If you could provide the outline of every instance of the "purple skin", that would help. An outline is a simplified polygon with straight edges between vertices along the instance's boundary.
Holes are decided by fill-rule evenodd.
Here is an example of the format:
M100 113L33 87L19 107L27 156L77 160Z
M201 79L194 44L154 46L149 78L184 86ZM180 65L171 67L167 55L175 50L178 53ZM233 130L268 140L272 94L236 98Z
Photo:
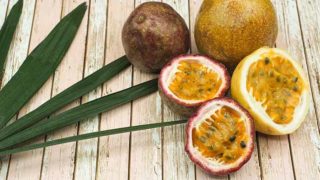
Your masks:
M122 32L122 41L125 52L130 62L136 67L145 72L149 72L158 73L165 64L174 57L178 55L187 53L190 47L190 37L188 28L182 17L170 6L164 3L156 2L148 2L142 4L135 9L131 14L124 25Z

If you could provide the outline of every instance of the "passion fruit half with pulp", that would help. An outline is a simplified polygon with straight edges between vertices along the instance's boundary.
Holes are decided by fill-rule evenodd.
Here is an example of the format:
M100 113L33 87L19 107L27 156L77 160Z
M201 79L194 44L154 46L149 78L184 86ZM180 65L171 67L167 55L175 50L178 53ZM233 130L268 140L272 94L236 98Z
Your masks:
M186 144L185 149L190 159L205 171L212 175L226 175L240 169L251 157L254 147L254 134L255 132L252 118L248 112L235 101L229 98L217 98L202 105L199 109L189 120L186 127Z
M217 97L223 97L230 85L230 77L224 65L204 56L198 55L182 55L175 58L166 65L161 71L159 79L159 89L160 95L164 101L171 109L180 114L186 116L190 116L199 106L205 102Z
M275 48L261 48L242 60L235 70L232 78L231 93L233 98L234 98L251 113L255 121L256 129L260 132L271 135L282 135L294 132L301 124L305 118L309 108L310 99L311 97L309 83L300 65L287 53L282 50Z

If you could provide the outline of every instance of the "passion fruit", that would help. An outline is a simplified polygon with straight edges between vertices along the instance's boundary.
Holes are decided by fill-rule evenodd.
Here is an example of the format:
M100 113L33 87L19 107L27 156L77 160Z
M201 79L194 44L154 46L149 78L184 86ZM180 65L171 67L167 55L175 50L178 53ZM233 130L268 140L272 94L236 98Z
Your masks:
M269 48L265 47L259 49L242 60L240 64L237 66L232 77L231 93L233 98L234 98L249 111L254 118L257 131L271 135L283 135L292 133L299 127L306 117L309 107L311 97L310 88L307 78L301 67L289 54L282 50L277 48Z
M161 69L169 60L178 55L187 53L190 47L190 37L188 28L183 18L170 6L164 3L158 2L146 2L137 7L131 14L123 26L122 35L122 41L125 52L130 62L136 67L146 72L159 72Z
M212 175L226 175L240 169L251 157L254 147L254 136L255 132L252 118L246 110L235 101L229 98L217 98L206 103L202 106L199 109L188 121L186 128L186 142L185 149L190 159L205 171Z
M175 58L166 65L161 71L159 79L159 91L160 95L164 101L171 109L180 114L185 116L189 116L196 111L196 110L201 104L214 98L224 96L230 85L230 77L224 65L205 56L197 55L182 55Z
M233 69L243 58L259 48L265 46L273 46L275 42L278 33L277 18L275 10L270 0L204 0L200 10L198 14L195 26L195 39L199 52L203 53L225 64L228 68Z

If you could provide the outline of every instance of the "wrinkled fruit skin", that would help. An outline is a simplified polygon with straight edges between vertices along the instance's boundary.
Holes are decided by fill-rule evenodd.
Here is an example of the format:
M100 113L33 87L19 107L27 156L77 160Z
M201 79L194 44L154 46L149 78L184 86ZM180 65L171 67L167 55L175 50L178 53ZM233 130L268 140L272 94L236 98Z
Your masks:
M165 3L155 2L148 2L142 4L135 9L131 14L124 25L122 32L122 41L125 52L130 62L136 67L143 71L156 73L160 71L163 66L171 59L175 56L188 52L190 45L190 39L188 27L181 16L171 7Z
M233 70L237 64L246 56L258 48L265 46L273 46L277 37L278 29L276 13L270 0L252 0L248 1L240 0L204 0L204 1L198 14L195 26L195 38L197 46L200 52L220 61Z
M192 115L192 117L190 117L186 126L186 137L185 150L190 159L203 170L207 173L211 175L218 176L225 176L229 174L237 171L250 160L251 157L254 149L255 129L254 125L254 121L252 117L246 109L245 109L238 103L234 100L230 98L226 97L221 97L223 98L216 98L203 104L197 111L197 112ZM202 110L209 104L214 102L225 102L229 104L231 104L242 112L243 112L246 117L247 118L249 123L249 127L247 127L250 131L249 135L252 140L250 144L247 145L248 151L247 155L245 155L242 161L227 168L213 168L208 166L199 159L199 157L193 153L192 152L191 145L192 141L192 137L191 133L193 128L192 123L197 120L198 116L200 115Z

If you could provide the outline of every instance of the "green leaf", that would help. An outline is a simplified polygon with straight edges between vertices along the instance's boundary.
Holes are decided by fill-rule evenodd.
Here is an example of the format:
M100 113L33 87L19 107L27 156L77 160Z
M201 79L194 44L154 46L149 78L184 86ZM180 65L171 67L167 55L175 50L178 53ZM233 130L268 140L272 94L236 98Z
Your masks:
M19 0L12 8L0 31L0 79L2 78L4 67L5 61L7 57L10 46L11 43L14 36L14 33L18 24L20 17L22 13L23 4L23 0Z
M93 90L104 82L110 79L116 75L121 71L130 66L130 64L126 57L127 56L123 56L109 64L92 74L60 93L33 111L22 117L16 121L0 130L0 141L7 137L12 135L42 120L61 108L77 99Z
M136 126L121 128L102 131L85 134L81 135L64 138L56 140L48 141L48 142L29 145L28 145L21 147L11 149L2 151L0 151L0 156L17 153L21 152L28 151L39 148L42 148L55 145L67 143L77 141L83 140L105 136L113 135L123 133L131 132L149 129L157 128L176 125L185 123L188 121L186 120L180 120L178 121L174 121L159 123L149 124Z
M87 8L85 3L83 3L61 20L57 26L53 29L43 42L42 42L34 49L21 66L18 71L0 92L0 128L4 127L7 123L28 101L41 87L55 70L60 63L70 46L75 36Z
M92 101L79 106L40 122L24 130L1 141L0 142L0 149L7 148L18 144L31 139L38 136L46 134L53 131L76 123L99 114L106 111L110 110L124 104L143 96L145 96L154 92L158 89L157 83L157 79L156 79L132 87L112 94L106 96Z

